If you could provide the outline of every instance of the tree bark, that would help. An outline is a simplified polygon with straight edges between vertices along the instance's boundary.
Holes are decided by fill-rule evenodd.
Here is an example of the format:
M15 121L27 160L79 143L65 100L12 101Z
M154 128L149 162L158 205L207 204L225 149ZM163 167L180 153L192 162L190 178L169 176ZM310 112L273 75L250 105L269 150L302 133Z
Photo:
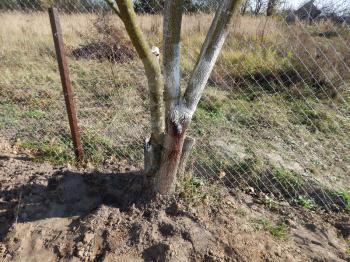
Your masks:
M190 79L184 96L184 100L188 109L190 116L192 116L196 109L202 93L212 71L229 31L229 27L235 14L239 11L239 7L242 0L224 0L217 11L201 50L199 57Z
M195 143L195 139L191 137L187 136L185 139L183 146L182 153L180 160L177 177L180 182L190 178L190 176L186 175L186 168L188 164L188 160L192 151L192 149Z
M180 86L181 72L180 65L181 37L181 31L183 8L183 0L174 0L165 2L163 34L163 46L164 54L163 58L164 76L164 87L165 113L166 117L170 115L170 112L172 108L179 104L180 94Z
M168 132L165 136L164 140L163 149L159 170L156 175L155 180L155 192L165 195L174 193L175 187L177 181L177 177L178 169L182 153L183 145L186 137L187 123L182 123L182 129L180 130L177 128L178 124L171 121L169 121L168 126Z

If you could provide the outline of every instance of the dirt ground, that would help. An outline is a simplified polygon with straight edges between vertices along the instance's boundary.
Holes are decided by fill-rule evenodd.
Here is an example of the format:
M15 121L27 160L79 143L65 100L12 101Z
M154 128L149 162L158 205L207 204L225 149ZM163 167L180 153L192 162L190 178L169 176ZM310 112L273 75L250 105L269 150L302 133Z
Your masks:
M195 205L175 197L166 197L149 200L142 195L141 185L142 175L132 168L124 165L108 167L109 172L82 170L78 171L68 167L54 167L49 164L35 163L26 153L12 147L0 137L0 261L349 261L350 220L348 214L319 214L282 204L274 211L268 210L259 198L250 194L234 192L229 193L221 192L217 203L204 202ZM271 225L286 224L286 233L282 236L276 233L282 230Z

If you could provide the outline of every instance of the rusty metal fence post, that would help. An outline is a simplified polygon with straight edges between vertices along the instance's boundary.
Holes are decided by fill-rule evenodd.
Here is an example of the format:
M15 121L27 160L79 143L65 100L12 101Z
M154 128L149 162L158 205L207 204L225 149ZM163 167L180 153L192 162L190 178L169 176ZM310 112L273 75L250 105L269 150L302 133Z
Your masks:
M57 9L53 7L48 9L50 20L57 59L60 73L64 96L67 111L69 122L76 158L79 162L83 160L83 151L76 113L73 97L73 93L70 79L68 66L66 58L64 46L62 37L62 33L60 23Z

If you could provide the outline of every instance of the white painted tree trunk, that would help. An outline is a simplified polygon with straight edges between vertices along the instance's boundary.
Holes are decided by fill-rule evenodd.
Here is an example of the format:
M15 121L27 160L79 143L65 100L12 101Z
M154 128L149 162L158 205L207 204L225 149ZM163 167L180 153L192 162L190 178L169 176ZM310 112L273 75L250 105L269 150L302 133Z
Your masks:
M241 0L222 0L213 20L195 67L183 96L182 97L180 83L181 77L180 58L181 44L181 29L184 0L166 0L164 14L163 44L164 56L163 63L164 88L162 82L162 78L159 64L153 55L137 23L132 0L105 0L122 20L134 46L144 65L148 82L151 105L150 110L152 131L151 138L145 141L145 173L151 182L153 189L160 194L172 194L175 189L178 171L183 172L189 153L193 145L193 139L186 138L186 133L204 89L225 41L232 19L239 9Z

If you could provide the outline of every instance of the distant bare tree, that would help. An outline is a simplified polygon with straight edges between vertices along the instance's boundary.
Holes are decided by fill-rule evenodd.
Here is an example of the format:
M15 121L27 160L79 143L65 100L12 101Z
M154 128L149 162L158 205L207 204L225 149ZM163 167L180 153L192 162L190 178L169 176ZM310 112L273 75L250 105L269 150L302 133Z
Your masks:
M253 10L254 15L256 15L256 16L260 14L262 10L266 3L265 0L255 0L255 4Z
M275 14L275 12L280 0L268 0L266 14L267 16L271 16Z
M248 7L249 9L251 2L250 4L251 0L246 0L242 2L241 9L241 14L243 15L248 11Z

